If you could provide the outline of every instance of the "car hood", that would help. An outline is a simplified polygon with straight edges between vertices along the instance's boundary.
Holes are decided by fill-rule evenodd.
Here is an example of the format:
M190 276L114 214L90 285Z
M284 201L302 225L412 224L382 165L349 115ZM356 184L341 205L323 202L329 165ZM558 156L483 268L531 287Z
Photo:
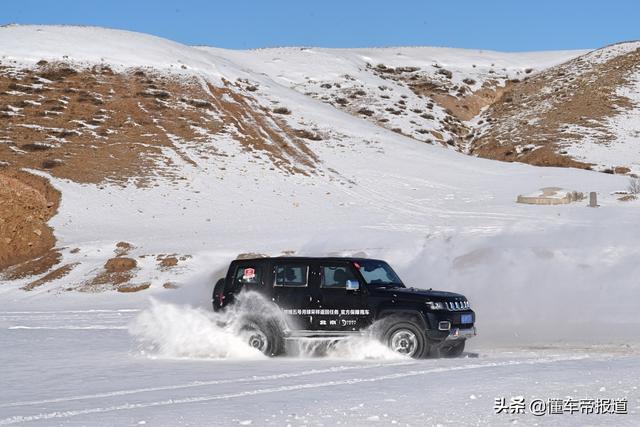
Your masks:
M371 295L377 295L397 298L400 299L421 300L428 301L462 301L467 299L462 295L457 293L442 291L428 289L408 288L394 288L372 287L368 289Z

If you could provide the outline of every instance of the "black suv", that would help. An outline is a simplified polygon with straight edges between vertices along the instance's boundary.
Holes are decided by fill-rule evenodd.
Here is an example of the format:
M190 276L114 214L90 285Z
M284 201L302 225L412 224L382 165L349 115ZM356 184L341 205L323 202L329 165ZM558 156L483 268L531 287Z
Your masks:
M277 257L236 260L232 262L225 278L218 280L213 292L213 307L216 312L234 303L242 291L257 291L275 304L278 316L262 315L255 308L251 310L242 327L250 345L271 356L283 353L285 339L320 338L334 340L369 331L393 350L414 358L436 356L455 357L463 352L466 339L476 335L475 316L465 296L455 293L413 288L407 288L389 265L381 260L358 258L340 258Z

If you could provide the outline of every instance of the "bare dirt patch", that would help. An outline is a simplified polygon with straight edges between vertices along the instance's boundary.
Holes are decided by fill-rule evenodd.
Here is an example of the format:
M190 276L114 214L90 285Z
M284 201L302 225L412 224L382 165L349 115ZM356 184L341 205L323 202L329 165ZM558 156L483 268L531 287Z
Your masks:
M124 184L131 178L140 186L148 185L151 178L158 175L180 178L181 162L197 165L197 160L217 154L215 137L230 136L237 140L245 150L262 152L280 169L292 173L312 173L319 159L283 120L257 104L253 99L229 81L220 87L205 83L201 78L163 75L147 70L133 70L123 73L114 73L109 67L77 68L65 63L48 63L34 69L18 69L0 66L0 117L3 122L0 132L0 159L13 166L45 170L57 177L92 183L110 182Z
M509 87L511 83L507 83L507 86L499 86L496 84L486 83L482 88L467 95L456 97L449 94L440 94L436 93L432 95L434 100L445 109L451 111L452 115L461 120L466 121L471 119L479 114L483 108L496 102Z
M48 271L54 266L59 263L62 258L61 253L54 249L50 249L42 255L24 262L9 267L3 271L2 275L3 279L10 280L15 280L24 278L30 276L35 276L46 273Z
M122 285L117 287L117 291L123 293L128 293L137 292L148 289L151 285L151 283L141 283L143 284Z
M73 263L69 264L66 264L56 269L51 271L41 278L37 280L33 281L26 285L21 288L26 291L30 291L38 287L53 281L61 278L69 274L78 263Z
M43 255L53 248L55 241L52 230L46 223L57 211L60 200L60 193L52 187L47 179L11 168L0 170L0 272L8 267Z
M117 258L112 258L107 261L104 266L105 270L109 273L113 273L126 272L131 270L137 267L137 262L135 259L124 257L115 257Z
M129 253L135 246L127 242L121 241L116 244L116 248L115 251L117 257L123 256Z
M130 282L133 278L137 269L137 260L125 257L116 257L108 260L105 264L103 270L98 273L94 278L80 285L76 290L83 292L98 292L108 290L118 289L122 286L128 286Z
M174 256L167 256L169 257L165 257L160 260L160 266L165 269L167 269L175 266L178 264L178 260L179 259Z
M632 194L628 194L620 197L617 199L620 201L626 202L629 201L637 200L638 197L636 195Z
M168 289L177 289L180 287L176 284L171 282L167 282L163 284L163 288Z

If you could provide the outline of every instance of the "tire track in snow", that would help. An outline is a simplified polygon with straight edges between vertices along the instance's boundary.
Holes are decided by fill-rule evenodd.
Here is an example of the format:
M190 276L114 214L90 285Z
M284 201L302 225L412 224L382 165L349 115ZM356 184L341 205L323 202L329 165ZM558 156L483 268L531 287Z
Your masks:
M114 310L102 309L92 309L90 310L33 311L10 311L0 312L0 324L4 330L7 323L6 330L126 330L128 322L142 310L136 309L118 309Z
M114 326L102 325L80 326L75 325L61 326L36 326L16 325L6 328L9 330L126 330L129 328L126 326Z
M21 315L44 314L48 315L71 314L85 314L108 313L136 313L141 311L141 309L91 309L87 310L64 310L42 311L4 311L0 312L0 317L6 315Z
M34 421L73 417L77 416L145 408L223 400L292 391L368 383L419 376L437 373L512 366L546 364L567 361L586 360L590 356L576 356L572 357L547 359L535 359L524 361L515 361L497 362L449 367L434 368L422 370L414 370L366 378L352 378L341 380L312 383L307 383L258 389L221 394L197 396L178 399L169 399L150 402L124 404L106 407L101 407L64 411L60 411L30 415L19 415L0 420L0 425L8 425Z
M150 392L184 389L196 387L234 383L242 383L295 378L306 376L326 374L374 368L414 365L417 362L409 361L392 363L383 363L368 365L340 366L322 369L316 369L292 373L286 373L239 378L202 381L194 381L189 383L124 390L92 394L28 401L22 401L0 404L0 408L36 405L54 403L122 396L141 393Z

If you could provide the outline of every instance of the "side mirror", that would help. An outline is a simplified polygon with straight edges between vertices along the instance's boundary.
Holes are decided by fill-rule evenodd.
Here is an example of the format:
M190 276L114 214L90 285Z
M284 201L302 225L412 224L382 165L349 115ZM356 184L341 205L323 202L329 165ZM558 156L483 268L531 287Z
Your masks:
M346 290L354 291L359 289L359 282L356 280L347 280L346 283Z

